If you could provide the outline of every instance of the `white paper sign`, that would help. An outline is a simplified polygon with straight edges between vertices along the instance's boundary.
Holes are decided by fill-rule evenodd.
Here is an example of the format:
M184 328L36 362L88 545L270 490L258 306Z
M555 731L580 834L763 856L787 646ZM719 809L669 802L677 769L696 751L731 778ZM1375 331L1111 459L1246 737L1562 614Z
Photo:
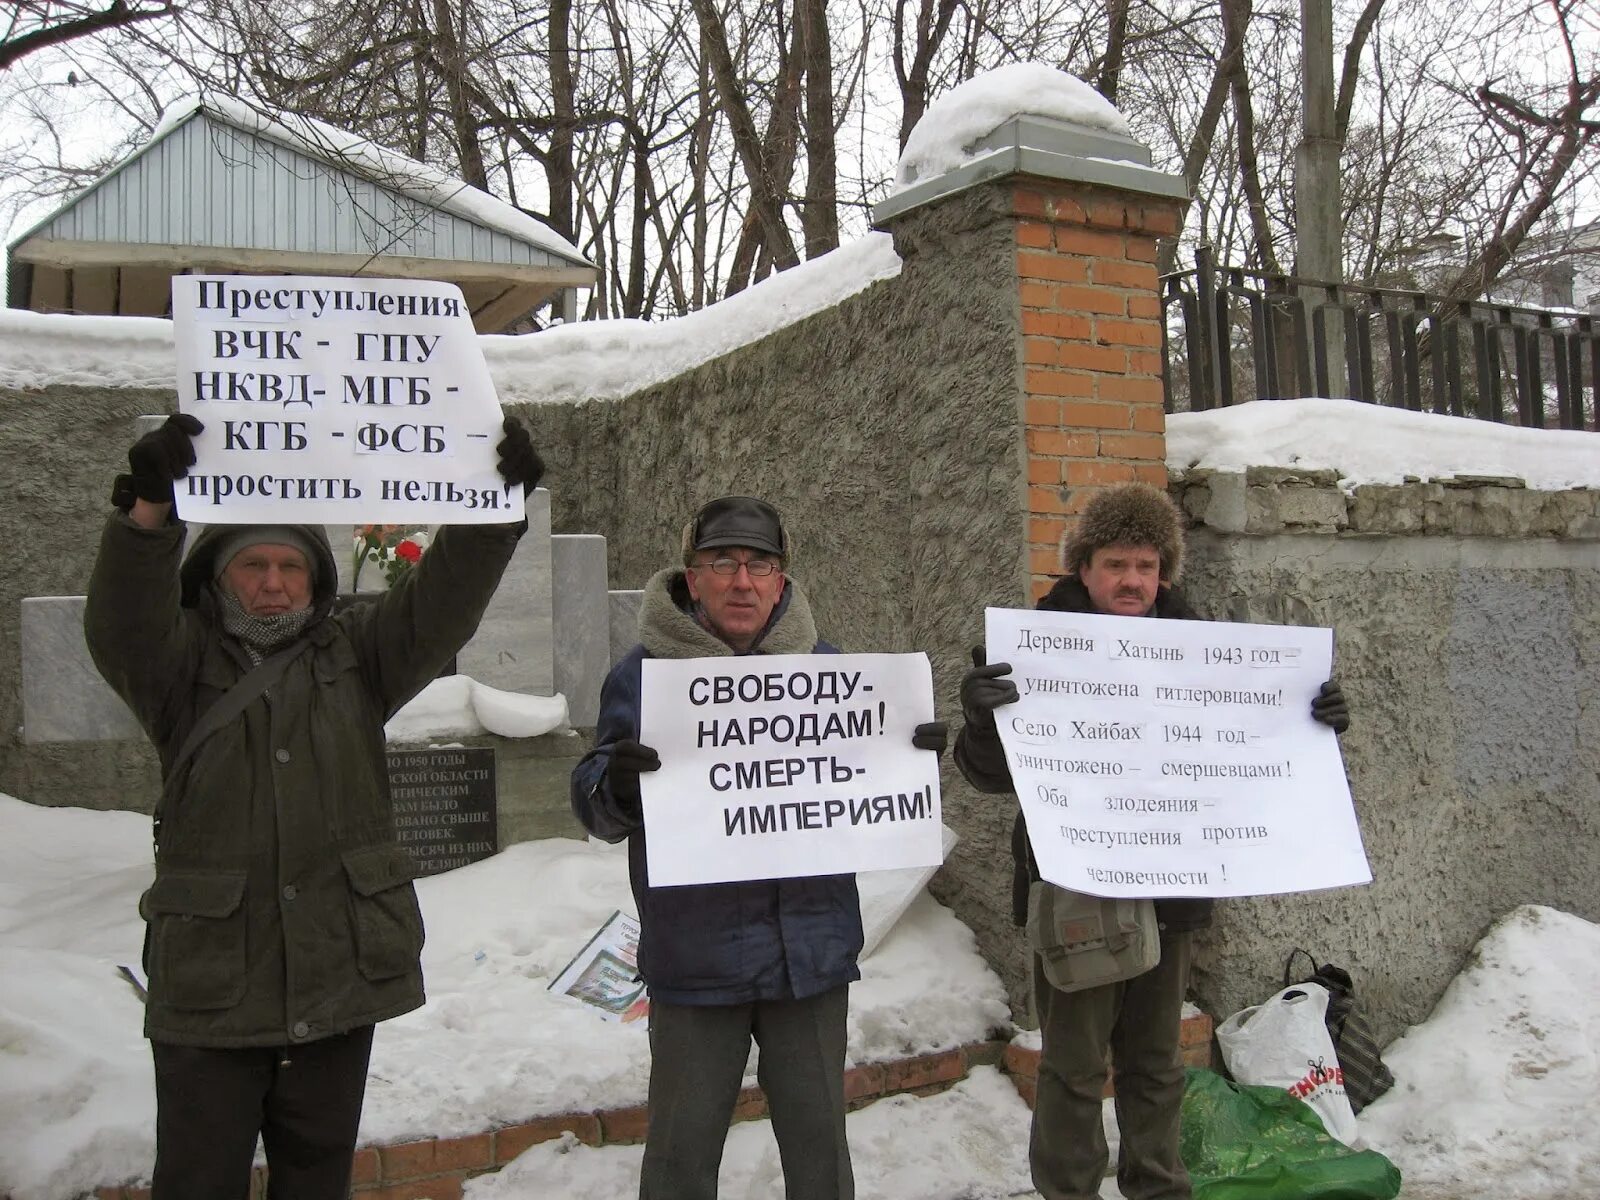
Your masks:
M914 727L934 719L930 664L923 654L749 656L643 661L640 740L658 751L663 766L640 776L649 874L652 886L809 876L940 864L942 860L938 755L912 746Z
M444 282L287 276L194 276L172 278L179 408L201 419L206 429L194 440L198 462L174 490L180 516L204 523L327 522L486 523L522 519L522 489L508 488L495 466L503 416L460 288Z
M987 659L1011 664L1020 700L996 710L997 723L1042 877L1070 890L1105 896L1231 896L1294 892L1371 882L1335 734L1309 717L1309 704L1331 672L1332 632L1326 629L1094 615L990 608L986 614Z

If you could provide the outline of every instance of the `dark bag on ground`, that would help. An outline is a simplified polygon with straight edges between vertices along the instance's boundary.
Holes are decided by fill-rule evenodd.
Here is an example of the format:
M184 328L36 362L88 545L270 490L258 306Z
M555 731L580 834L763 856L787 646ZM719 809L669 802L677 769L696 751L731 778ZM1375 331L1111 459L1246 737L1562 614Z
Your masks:
M1070 992L1134 977L1155 967L1160 957L1159 933L1152 900L1144 899L1118 899L1097 897L1071 891L1038 879L1030 885L1026 934L1029 947L1040 956L1045 977L1056 990Z
M1305 982L1318 983L1328 991L1329 999L1325 1021L1343 1076L1346 1096L1356 1114L1394 1085L1394 1076L1381 1058L1379 1049L1355 998L1352 978L1346 970L1333 964L1320 964L1307 952L1296 947L1285 964L1283 986ZM1303 956L1310 965L1311 974L1295 974L1296 959Z
M1194 1200L1394 1200L1401 1188L1401 1172L1376 1150L1354 1151L1327 1134L1317 1112L1279 1087L1239 1085L1205 1069L1187 1069L1180 1128L1180 1155L1191 1176Z

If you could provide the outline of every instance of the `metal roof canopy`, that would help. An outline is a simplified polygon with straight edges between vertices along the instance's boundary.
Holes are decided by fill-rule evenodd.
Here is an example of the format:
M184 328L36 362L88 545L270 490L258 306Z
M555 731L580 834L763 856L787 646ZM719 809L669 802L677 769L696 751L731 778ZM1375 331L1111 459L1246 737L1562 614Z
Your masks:
M438 279L460 285L479 332L501 332L561 291L594 284L596 269L569 243L522 211L421 163L309 119L286 117L293 129L235 102L208 98L175 109L142 148L10 244L7 304L43 312L161 316L170 313L170 276L195 273L285 274Z

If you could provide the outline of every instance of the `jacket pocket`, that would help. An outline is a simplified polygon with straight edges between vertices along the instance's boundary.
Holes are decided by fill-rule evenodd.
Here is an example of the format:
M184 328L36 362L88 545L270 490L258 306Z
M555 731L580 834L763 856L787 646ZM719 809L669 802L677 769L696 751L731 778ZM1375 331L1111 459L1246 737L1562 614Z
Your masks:
M205 1010L231 1008L243 999L247 984L246 914L243 902L246 883L245 872L181 871L160 874L139 905L148 923L149 947L147 961L152 993L156 1000L178 1010Z
M379 981L402 975L416 967L424 939L422 918L412 882L417 873L414 861L403 848L393 845L376 845L343 851L342 859L350 884L351 919L356 938L358 968L368 980Z

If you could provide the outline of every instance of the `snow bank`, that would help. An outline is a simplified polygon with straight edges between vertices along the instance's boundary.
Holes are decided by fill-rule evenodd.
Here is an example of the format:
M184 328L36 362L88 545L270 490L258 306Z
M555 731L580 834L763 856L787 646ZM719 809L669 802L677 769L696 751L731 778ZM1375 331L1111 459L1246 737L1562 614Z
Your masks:
M415 742L441 738L456 738L490 733L509 738L532 737L567 728L568 712L565 697L559 693L548 698L496 689L462 674L437 678L393 716L384 728L388 742Z
M543 403L622 397L670 378L835 305L877 281L898 275L901 264L888 234L873 233L795 267L706 308L668 321L611 320L568 324L530 336L487 335L480 339L502 403Z
M1537 491L1600 486L1600 441L1593 432L1514 428L1484 421L1383 407L1346 399L1307 398L1250 402L1203 413L1171 414L1167 420L1167 465L1176 471L1198 468L1238 472L1253 466L1335 470L1347 489L1363 483L1397 484L1408 478L1432 479L1468 475L1517 476Z
M54 384L88 387L172 389L175 385L176 367L171 320L159 318L43 314L13 309L0 309L0 386L23 390L41 389Z
M483 335L479 339L502 403L571 402L622 397L665 380L829 308L878 281L898 275L901 264L888 234L873 233L775 276L705 309L666 321L613 320L572 323L532 335ZM156 318L92 317L0 310L0 386L35 390L53 383L116 388L173 388L176 374L171 321Z
M1358 1117L1362 1138L1401 1167L1407 1190L1470 1185L1470 1194L1513 1200L1587 1200L1600 1194L1600 1145L1595 1132L1595 1098L1600 1086L1600 926L1547 907L1522 906L1502 918L1481 940L1426 1022L1413 1028L1383 1051L1398 1083Z
M133 988L115 973L115 962L137 962L144 930L133 905L150 880L150 818L134 813L101 813L36 807L0 794L0 992L0 1180L0 1194L10 1192L15 1200L60 1200L148 1167L155 1134L152 1071L142 1033L142 1006Z

